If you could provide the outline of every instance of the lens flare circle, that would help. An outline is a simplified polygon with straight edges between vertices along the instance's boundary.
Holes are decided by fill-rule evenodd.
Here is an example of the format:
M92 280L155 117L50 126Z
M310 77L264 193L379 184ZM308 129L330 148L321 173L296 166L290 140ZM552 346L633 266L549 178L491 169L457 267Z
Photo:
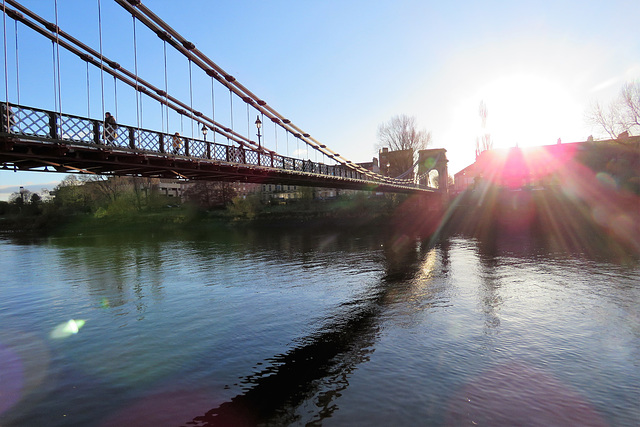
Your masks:
M50 334L51 339L61 339L66 338L78 333L79 331L84 325L87 321L80 319L72 319L55 327Z

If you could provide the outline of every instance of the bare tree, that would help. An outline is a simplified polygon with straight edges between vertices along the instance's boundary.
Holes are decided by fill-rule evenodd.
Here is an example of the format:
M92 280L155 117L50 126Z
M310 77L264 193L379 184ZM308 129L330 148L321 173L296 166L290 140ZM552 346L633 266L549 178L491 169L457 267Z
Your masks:
M231 184L227 182L215 182L197 181L185 191L184 196L186 199L200 207L206 209L211 209L225 206L231 203L232 199L236 196L237 193Z
M413 169L419 150L426 149L432 140L431 133L425 130L421 130L417 129L416 118L412 116L403 115L399 115L391 118L389 122L382 124L378 127L378 149L388 148L392 152L397 152L404 151L404 153L395 153L395 155L388 154L389 164L386 171L387 175L395 177L411 178L413 175Z
M91 210L91 198L90 191L84 186L85 182L86 176L76 174L72 174L67 176L54 188L54 204L59 207L66 208L76 211L83 211L87 212Z
M21 191L12 193L9 197L9 202L17 205L21 206L27 203L31 200L32 194L36 194L28 190L21 187Z
M148 177L143 177L133 176L129 177L135 199L136 206L138 210L142 210L143 204L148 200L150 191L152 190L153 184L153 179Z
M85 175L81 177L87 185L88 183L88 188L96 189L98 193L108 201L108 203L114 202L128 191L131 189L131 182L130 177L118 176L90 175Z
M628 83L624 85L621 91L621 99L623 107L623 112L622 117L624 124L625 130L631 132L640 130L640 80L633 83Z
M629 134L640 133L640 82L637 81L632 83L626 83L622 88L618 97L605 108L600 103L596 102L587 113L587 121L591 124L601 129L613 139L624 132L628 132Z
M390 151L406 150L410 149L416 152L419 150L426 149L432 140L431 133L425 130L418 130L415 116L399 115L391 118L389 122L382 124L378 127L378 148L388 147Z
M493 142L490 133L487 132L486 127L488 114L488 110L485 102L482 100L479 106L479 114L481 121L482 132L481 136L476 138L476 156L480 154L481 152L493 149Z

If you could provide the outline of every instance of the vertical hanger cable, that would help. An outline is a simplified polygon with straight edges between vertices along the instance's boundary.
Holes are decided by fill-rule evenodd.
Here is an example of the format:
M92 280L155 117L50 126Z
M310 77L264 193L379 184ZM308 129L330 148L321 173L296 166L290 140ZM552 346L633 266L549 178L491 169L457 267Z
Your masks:
M103 118L105 115L105 106L104 83L104 68L103 55L102 32L102 27L101 6L101 2L102 1L98 0L98 18L99 38L100 60L100 68L101 90L101 101L102 109L101 113ZM117 121L117 114L115 117Z
M137 52L137 48L136 25L136 20L135 16L132 16L133 22L133 38L134 60L135 83L136 105L136 111L137 127L139 130L141 126L140 113L140 98L138 82L138 75Z
M211 91L212 111L212 120L215 124L215 115L214 86L214 77L211 77ZM216 133L214 129L213 134L213 142L215 145L216 139Z
M167 61L167 44L166 40L163 40L164 60L164 81L165 85L164 92L165 92L166 112L167 121L166 126L166 133L169 134L169 116L168 93L168 84Z
M17 104L20 104L20 87L19 78L20 74L19 69L19 58L18 51L19 53L18 38L18 24L17 20L14 21L15 27L15 41L16 63L16 78L17 100Z
M192 62L190 58L188 63L189 69L189 80L190 102L190 107L191 113L193 110L193 96L192 75ZM194 114L190 113L191 123L191 137L193 140L194 136L194 122L193 115Z
M6 130L10 129L10 123L9 104L8 106L9 100L8 86L7 47L6 20L6 5L4 0L2 5L3 9L3 29L4 63L5 85L5 93L6 115Z
M61 86L60 63L59 37L58 14L58 4L57 0L54 1L55 13L55 22L56 32L55 43L56 47L57 67L57 87L58 105L58 109L59 107L58 113L62 113L61 96Z
M90 110L90 79L89 68L89 64L90 63L86 62L86 72L87 92L87 117L89 118L91 117Z

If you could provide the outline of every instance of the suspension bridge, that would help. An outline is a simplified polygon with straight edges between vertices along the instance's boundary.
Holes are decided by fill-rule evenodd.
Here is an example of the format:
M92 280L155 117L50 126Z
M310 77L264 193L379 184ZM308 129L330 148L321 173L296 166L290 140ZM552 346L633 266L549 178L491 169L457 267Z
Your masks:
M113 0L132 17L133 47L134 55L133 70L119 64L116 58L107 57L103 52L102 7L100 0L97 4L99 39L98 47L91 47L59 26L57 0L55 0L55 22L51 22L15 0L2 0L5 98L0 105L0 166L8 170L139 176L177 179L269 183L406 193L439 194L439 190L429 187L425 178L431 170L408 171L397 178L382 175L352 162L311 136L248 89L138 0ZM20 102L21 69L38 67L42 64L21 63L20 35L24 28L51 44L51 69L47 74L53 86L53 108L45 108L41 105L25 105ZM72 114L62 108L61 61L61 50L86 66L87 114ZM138 72L138 27L143 27L155 34L163 47L164 85L152 83ZM189 100L170 93L168 82L168 48L186 59L188 64ZM211 104L207 111L193 105L194 70L210 80ZM127 121L118 116L118 87L135 91L135 117L127 118L136 125L121 124ZM289 144L289 138L316 154L316 160L280 154L277 147L279 133ZM101 115L98 119L90 114L90 69L99 72ZM148 111L150 103L160 107L161 130L146 129L142 124L143 104ZM238 110L238 104L246 106L247 134L241 134L234 125L233 113ZM185 119L191 124L192 136L169 131L169 120L177 118L182 126ZM274 124L275 148L267 146L260 132L267 123ZM216 104L216 88L229 93L228 105ZM250 117L256 117L257 142L250 133ZM117 119L110 118L105 106L108 101ZM113 100L107 101L106 91L113 87ZM226 111L229 115L223 119L221 111ZM192 135L195 126L199 136Z

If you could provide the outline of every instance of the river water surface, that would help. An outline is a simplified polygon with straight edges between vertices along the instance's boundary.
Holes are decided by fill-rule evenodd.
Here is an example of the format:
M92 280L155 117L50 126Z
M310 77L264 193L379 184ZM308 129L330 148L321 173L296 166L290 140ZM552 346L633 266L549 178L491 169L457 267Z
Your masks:
M239 230L162 234L114 234L97 232L71 237L27 241L0 237L0 426L324 425L328 426L505 425L640 425L640 268L635 261L620 262L591 254L553 252L521 236L495 244L457 235L434 243L388 240L370 231L331 232L278 230L273 231Z

